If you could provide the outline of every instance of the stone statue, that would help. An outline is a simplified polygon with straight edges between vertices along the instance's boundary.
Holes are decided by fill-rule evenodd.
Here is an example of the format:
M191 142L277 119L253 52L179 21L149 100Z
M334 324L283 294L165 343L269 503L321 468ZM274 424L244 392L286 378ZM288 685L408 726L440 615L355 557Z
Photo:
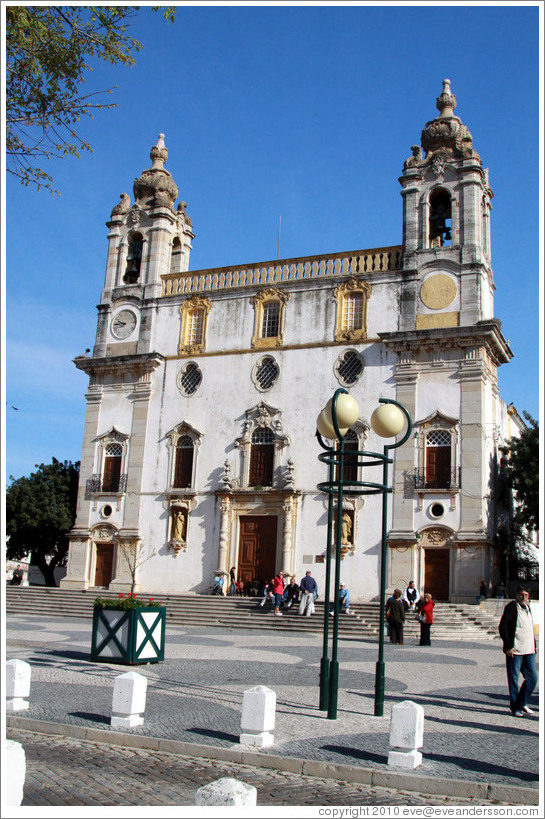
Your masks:
M180 542L185 542L186 526L186 517L183 510L178 508L173 510L172 521L172 540Z
M352 522L351 516L348 512L344 512L342 516L341 523L341 544L348 545L346 544L351 544Z

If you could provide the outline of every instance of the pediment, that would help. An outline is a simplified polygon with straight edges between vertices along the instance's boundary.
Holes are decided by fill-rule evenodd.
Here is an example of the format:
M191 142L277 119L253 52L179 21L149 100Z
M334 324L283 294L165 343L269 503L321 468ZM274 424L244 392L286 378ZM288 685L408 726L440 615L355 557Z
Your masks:
M436 411L425 418L421 420L414 422L413 427L426 427L430 426L447 427L452 428L459 424L459 419L448 416L440 411Z

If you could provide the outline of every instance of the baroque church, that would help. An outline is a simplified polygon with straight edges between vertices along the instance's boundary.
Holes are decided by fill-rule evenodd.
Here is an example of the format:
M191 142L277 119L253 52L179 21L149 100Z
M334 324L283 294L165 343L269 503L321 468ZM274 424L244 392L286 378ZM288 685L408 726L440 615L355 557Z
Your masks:
M360 417L346 435L346 450L381 452L384 443L371 428L370 418L380 398L393 399L405 406L414 421L412 435L391 456L386 590L414 581L440 601L473 602L482 578L492 584L500 577L496 542L504 513L498 503L497 472L507 440L521 431L517 410L501 401L496 370L513 356L494 314L494 281L491 264L490 222L492 189L468 129L455 114L456 99L445 79L435 118L427 122L399 177L403 204L401 240L399 245L201 270L189 269L194 227L166 164L168 155L162 134L150 152L151 166L134 181L133 200L124 192L108 219L108 252L93 355L74 359L75 366L89 376L76 523L72 529L65 588L128 591L133 580L141 593L208 593L217 572L226 576L233 565L241 581L267 580L280 569L299 580L309 569L323 589L328 515L326 497L316 487L328 477L315 434L315 417L337 389L344 386L359 404ZM381 495L344 498L341 575L355 601L377 600L380 586ZM349 478L362 480L361 470L347 459Z

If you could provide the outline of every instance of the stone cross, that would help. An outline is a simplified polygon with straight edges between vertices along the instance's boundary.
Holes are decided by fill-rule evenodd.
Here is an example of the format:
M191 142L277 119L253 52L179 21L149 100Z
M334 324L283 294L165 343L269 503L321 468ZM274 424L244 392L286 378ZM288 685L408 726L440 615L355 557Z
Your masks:
M130 728L142 725L144 720L142 715L145 709L146 700L147 680L144 676L135 672L127 672L116 677L114 683L111 723L111 728Z
M274 741L273 731L275 724L276 692L264 686L256 686L244 691L241 724L240 744L249 745L260 747L266 747L272 745Z
M388 756L388 765L408 769L413 769L422 764L422 754L418 750L423 744L424 710L421 706L411 701L404 701L393 706L391 715L390 742L391 749Z
M222 778L198 789L195 798L195 805L204 806L227 806L254 807L257 803L257 792L256 788L233 778Z
M6 711L11 712L29 709L29 700L31 677L31 667L27 662L17 659L13 659L6 662Z

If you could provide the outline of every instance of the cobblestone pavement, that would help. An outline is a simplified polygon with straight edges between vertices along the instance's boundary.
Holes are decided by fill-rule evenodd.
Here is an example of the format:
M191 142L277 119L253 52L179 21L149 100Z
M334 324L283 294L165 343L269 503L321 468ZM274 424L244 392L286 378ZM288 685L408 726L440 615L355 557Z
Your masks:
M257 806L356 806L363 805L400 806L492 805L490 801L482 800L419 795L411 792L343 782L242 765L108 745L8 729L8 737L22 744L25 750L27 766L23 806L190 806L195 804L195 794L198 788L221 777L233 777L255 787L258 791Z
M252 685L267 685L277 693L275 744L259 753L387 770L391 708L395 703L410 699L422 705L425 712L423 762L418 771L421 775L537 789L539 780L539 716L515 719L509 714L505 664L499 640L474 643L432 640L430 649L407 643L403 646L385 645L386 693L383 718L374 717L374 685L377 643L341 639L338 718L330 721L318 708L320 659L322 652L321 635L292 634L196 627L167 627L165 662L131 667L149 680L143 726L132 730L132 734L238 749L243 692ZM9 616L6 628L6 659L19 658L30 662L32 673L30 708L19 716L109 731L114 678L128 670L124 665L89 662L91 624L88 619ZM538 712L537 691L531 706Z

